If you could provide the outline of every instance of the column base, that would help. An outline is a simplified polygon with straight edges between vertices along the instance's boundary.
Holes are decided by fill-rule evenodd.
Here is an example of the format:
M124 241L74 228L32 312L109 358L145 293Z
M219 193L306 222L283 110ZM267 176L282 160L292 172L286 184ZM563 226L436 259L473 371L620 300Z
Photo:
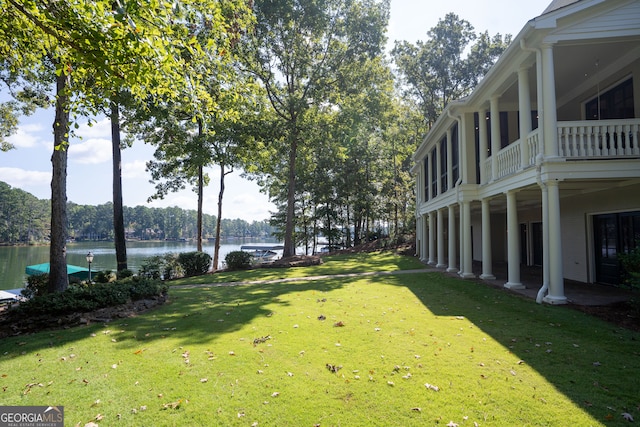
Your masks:
M434 261L429 260L428 262L427 260L427 265L432 266L436 266L436 262Z
M494 280L497 278L492 274L481 274L479 277L480 279L485 280Z
M566 297L562 296L554 296L548 295L543 298L543 302L554 305L558 305L567 304L568 302Z
M443 268L447 267L447 264L440 264L440 263L436 265L436 268Z
M456 273L460 270L454 267L449 267L451 268L447 268L446 271L450 273Z
M472 273L466 273L460 272L459 275L462 279L472 279L477 277Z
M513 290L522 289L526 289L525 285L521 283L518 283L508 282L504 284L504 287L508 289L515 289Z

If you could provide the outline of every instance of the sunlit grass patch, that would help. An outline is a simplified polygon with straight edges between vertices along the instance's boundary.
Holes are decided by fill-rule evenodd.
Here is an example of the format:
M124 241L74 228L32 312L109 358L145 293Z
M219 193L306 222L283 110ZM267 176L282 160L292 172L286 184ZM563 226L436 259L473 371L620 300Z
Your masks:
M260 268L244 271L223 271L196 277L173 280L167 283L173 286L188 284L202 284L223 283L244 282L264 280L274 280L307 276L331 275L355 273L420 269L425 267L416 257L401 256L391 251L379 251L379 252L324 256L322 265L299 268Z

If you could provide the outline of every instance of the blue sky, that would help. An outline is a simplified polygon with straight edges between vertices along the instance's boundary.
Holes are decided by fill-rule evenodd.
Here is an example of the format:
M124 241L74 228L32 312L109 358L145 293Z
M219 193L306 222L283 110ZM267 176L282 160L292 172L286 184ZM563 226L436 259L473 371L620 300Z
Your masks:
M406 40L412 42L426 39L426 32L449 12L453 12L473 25L477 32L488 30L491 35L496 33L517 35L529 19L539 16L551 0L449 0L445 1L427 0L391 0L391 15L388 35L391 47L394 40ZM0 180L31 193L39 198L50 198L50 194L53 110L41 110L31 117L23 118L18 133L9 139L17 148L8 152L0 152ZM80 204L104 204L112 199L110 128L108 120L104 119L89 127L82 123L76 133L83 139L72 141L69 150L67 195L69 201ZM153 185L149 183L149 175L145 170L145 162L153 157L153 147L142 143L138 143L122 152L123 201L126 206L146 205L152 207L178 206L187 209L196 209L197 195L189 189L169 195L163 200L147 204L147 199L154 191ZM223 218L240 218L248 221L268 219L274 207L254 183L240 177L240 170L227 176L225 196L223 203ZM215 168L208 171L212 182L205 190L204 211L210 214L217 213L217 201L219 173Z

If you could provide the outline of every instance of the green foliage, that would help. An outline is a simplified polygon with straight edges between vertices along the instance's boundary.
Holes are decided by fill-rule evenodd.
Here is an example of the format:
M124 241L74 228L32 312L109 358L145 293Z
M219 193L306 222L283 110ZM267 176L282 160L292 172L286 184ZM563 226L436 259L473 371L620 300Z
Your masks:
M27 278L27 283L25 287L21 293L24 297L29 298L46 294L47 292L49 280L49 275L45 273L46 274L34 275L29 275Z
M207 273L210 270L212 257L208 254L203 252L193 251L195 252L180 253L178 256L178 262L181 266L185 276L188 277L200 275Z
M95 274L92 273L92 278L91 276L92 281L96 282L97 283L108 283L113 282L117 279L116 274L110 270L105 270L103 271L99 271L95 272Z
M405 41L397 41L392 53L395 62L404 81L405 97L407 101L417 103L426 123L433 124L448 103L469 94L480 80L511 42L511 36L507 35L503 38L499 33L492 37L486 32L477 34L471 24L453 13L449 13L444 18L439 20L437 25L429 30L427 41L417 41L415 45Z
M619 259L625 274L625 281L631 288L640 289L640 242L637 242L636 247L628 253L624 253L618 254Z
M50 218L51 208L49 200L37 198L31 194L0 181L0 242L24 244L47 241L51 223ZM133 231L130 237L147 240L186 238L196 237L196 211L174 207L166 208L151 208L144 206L124 207L125 226ZM69 236L78 240L113 239L113 206L111 202L95 206L67 202ZM240 236L263 238L271 236L273 229L266 220L248 222L241 219L221 219L221 238ZM203 236L207 238L215 235L216 215L203 214Z
M243 251L233 251L228 253L225 257L225 262L228 270L245 270L251 268L253 258L251 254L247 252Z
M272 175L269 191L284 212L283 235L285 257L295 254L296 204L306 189L297 188L299 177L314 163L313 152L329 141L343 141L354 137L347 132L328 135L322 133L333 126L331 114L341 109L351 96L365 89L371 83L360 73L381 57L384 46L384 33L389 15L389 3L384 1L344 0L329 0L319 3L313 0L296 1L254 1L256 20L254 31L248 33L241 54L245 66L259 79L268 93L273 123L268 128L276 130L267 138L275 155L264 158L264 165L259 169L264 173ZM360 121L352 120L349 127L359 128ZM324 136L320 143L315 143L314 135ZM368 105L358 104L359 110L368 111ZM323 123L328 126L317 128L317 123Z
M150 257L143 261L139 274L143 277L166 280L182 277L184 276L183 269L178 260L178 255L171 253Z
M128 269L124 269L117 272L117 279L120 280L128 278L134 276L134 272L132 270Z
M29 193L17 188L13 188L4 182L0 181L0 242L17 243L30 243L44 240L48 235L50 227L50 221L49 217L51 209L49 200L41 200Z
M153 279L136 277L132 277L112 283L103 283L72 285L62 292L36 295L15 307L15 314L19 316L42 315L60 315L72 313L80 313L113 306L124 304L131 300L137 300L160 295L166 290L159 281Z

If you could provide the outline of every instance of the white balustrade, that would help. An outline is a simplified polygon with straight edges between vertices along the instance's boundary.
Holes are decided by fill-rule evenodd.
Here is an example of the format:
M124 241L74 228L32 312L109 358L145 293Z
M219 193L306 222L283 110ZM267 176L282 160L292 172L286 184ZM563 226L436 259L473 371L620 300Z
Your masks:
M640 156L640 146L639 142L640 132L640 119L620 120L558 122L558 133L559 155L566 158L607 158Z

